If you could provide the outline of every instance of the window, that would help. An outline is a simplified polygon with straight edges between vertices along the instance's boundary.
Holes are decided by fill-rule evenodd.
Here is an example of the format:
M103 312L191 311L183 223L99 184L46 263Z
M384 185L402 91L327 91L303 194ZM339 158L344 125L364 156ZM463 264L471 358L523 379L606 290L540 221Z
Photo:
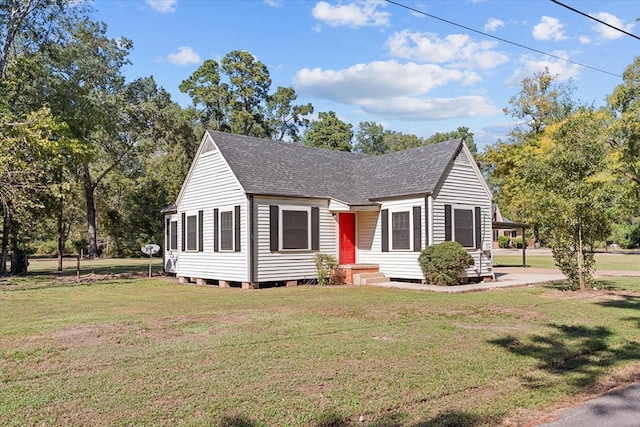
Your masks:
M455 241L459 243L464 247L474 247L474 238L473 215L473 210L467 209L454 209L454 231Z
M171 221L170 226L170 250L177 250L178 248L178 231L177 233L178 227L178 222L176 221Z
M392 212L392 250L406 250L410 249L410 213L407 211L403 212Z
M309 219L309 211L306 209L301 210L283 209L281 219L282 224L281 228L282 232L282 249L287 250L309 250L309 232L310 228Z
M195 215L186 217L186 249L189 251L194 251L198 249L197 240L198 233L197 232L197 221L198 217Z
M233 211L225 211L220 213L220 250L233 250L234 235L233 216Z

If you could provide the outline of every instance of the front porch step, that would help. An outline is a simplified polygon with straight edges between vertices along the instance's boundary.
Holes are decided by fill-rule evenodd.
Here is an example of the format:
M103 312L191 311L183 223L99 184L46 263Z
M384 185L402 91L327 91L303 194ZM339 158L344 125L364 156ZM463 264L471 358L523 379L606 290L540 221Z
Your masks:
M379 283L384 283L390 280L381 272L367 272L363 273L353 274L353 285L367 285Z

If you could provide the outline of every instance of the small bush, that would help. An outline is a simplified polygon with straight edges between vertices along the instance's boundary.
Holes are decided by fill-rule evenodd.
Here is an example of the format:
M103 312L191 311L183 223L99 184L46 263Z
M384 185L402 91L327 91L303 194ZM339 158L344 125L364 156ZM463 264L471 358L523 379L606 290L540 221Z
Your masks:
M459 284L461 274L465 268L473 265L474 261L472 257L458 242L448 241L428 247L422 251L418 259L419 264L428 283L447 286Z
M518 237L513 239L513 243L514 247L518 249L522 249L524 243L526 246L526 242L523 243L523 239L522 237Z
M335 257L327 254L319 254L321 253L315 255L314 260L316 267L318 284L323 285L338 285L344 283L344 276L342 271L338 267L338 263Z
M504 249L508 248L510 243L510 238L506 236L502 235L499 235L498 238L498 247Z

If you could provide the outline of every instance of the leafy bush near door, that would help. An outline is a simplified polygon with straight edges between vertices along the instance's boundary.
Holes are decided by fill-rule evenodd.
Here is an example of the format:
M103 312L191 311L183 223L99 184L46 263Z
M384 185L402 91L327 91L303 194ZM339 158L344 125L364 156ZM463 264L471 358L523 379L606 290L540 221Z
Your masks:
M447 286L459 284L461 280L461 273L468 267L473 265L474 261L472 257L459 243L452 241L449 241L427 247L420 254L418 261L427 282L431 284Z
M336 258L331 255L319 253L315 255L314 260L316 266L318 285L339 285L344 283L344 276L342 271L338 266Z

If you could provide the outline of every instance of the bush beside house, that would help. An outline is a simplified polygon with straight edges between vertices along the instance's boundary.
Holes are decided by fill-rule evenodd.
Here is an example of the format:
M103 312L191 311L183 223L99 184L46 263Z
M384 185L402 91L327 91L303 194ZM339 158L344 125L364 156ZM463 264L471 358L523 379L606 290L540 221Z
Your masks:
M458 243L454 241L447 241L442 243L430 246L423 250L419 256L418 261L423 272L425 278L429 284L448 286L461 283L461 275L467 267L474 265L474 261L471 255Z

